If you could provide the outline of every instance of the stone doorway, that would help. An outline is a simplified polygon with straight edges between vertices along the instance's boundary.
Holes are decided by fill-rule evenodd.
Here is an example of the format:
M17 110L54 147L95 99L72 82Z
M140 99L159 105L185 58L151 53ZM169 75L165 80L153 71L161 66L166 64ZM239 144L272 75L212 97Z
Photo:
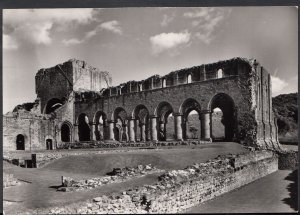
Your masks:
M24 135L20 134L18 136L17 134L16 143L16 150L25 150L25 140Z
M49 150L53 150L53 143L52 139L46 139L46 149Z

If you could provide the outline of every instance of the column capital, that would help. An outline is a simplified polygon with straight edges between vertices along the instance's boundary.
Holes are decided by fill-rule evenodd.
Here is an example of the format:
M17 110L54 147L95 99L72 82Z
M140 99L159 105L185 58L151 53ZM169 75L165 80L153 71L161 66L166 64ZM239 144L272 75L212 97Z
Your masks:
M107 123L115 123L115 121L113 120L107 120Z
M154 115L149 115L149 118L152 118L150 119L154 118L158 118L158 116Z
M205 114L212 113L212 111L210 110L201 110L201 114Z
M126 118L128 119L126 120L135 120L135 117L130 116Z
M177 116L175 117L179 116L183 116L183 114L179 113L173 113L173 116Z

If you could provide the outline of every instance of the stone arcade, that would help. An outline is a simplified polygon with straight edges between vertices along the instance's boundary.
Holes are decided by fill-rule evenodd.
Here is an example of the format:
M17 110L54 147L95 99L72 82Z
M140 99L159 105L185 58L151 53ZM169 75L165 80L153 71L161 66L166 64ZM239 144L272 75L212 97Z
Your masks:
M234 58L229 60L178 70L161 77L156 75L141 81L132 81L112 87L110 74L89 66L86 62L73 59L51 68L39 70L35 77L37 98L35 102L17 106L13 111L4 115L3 122L3 147L4 151L25 150L39 150L60 148L63 144L76 142L97 141L111 142L116 141L125 142L166 141L168 116L174 116L175 139L179 141L187 139L187 117L191 111L196 111L199 116L201 130L200 141L213 141L211 115L213 109L218 108L222 110L223 116L222 122L225 129L225 141L236 141L242 144L259 148L275 149L279 147L277 132L277 126L272 113L271 83L270 74L254 59Z

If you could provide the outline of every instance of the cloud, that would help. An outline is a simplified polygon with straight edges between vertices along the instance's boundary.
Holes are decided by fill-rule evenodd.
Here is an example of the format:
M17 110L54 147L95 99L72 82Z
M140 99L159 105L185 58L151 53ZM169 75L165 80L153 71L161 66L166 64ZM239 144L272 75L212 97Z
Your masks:
M7 34L11 40L15 41L18 45L25 43L50 45L52 41L51 32L50 32L54 25L63 29L67 29L71 25L75 26L79 24L86 24L93 20L94 20L93 15L94 14L93 9L5 9L3 12L3 21L5 29L10 29L10 32Z
M222 22L231 11L230 9L220 8L198 8L194 10L184 13L183 16L188 19L191 19L191 25L196 29L195 36L204 43L209 45L214 38L213 32L214 33L216 29Z
M115 20L111 21L105 22L99 25L100 28L110 31L117 34L122 34L122 30L119 22Z
M83 38L81 39L73 38L69 39L65 39L61 42L65 45L68 46L73 45L77 45L82 43L97 35L100 31L105 30L107 30L117 34L122 34L122 32L119 21L114 20L113 21L105 22L99 25L93 30L86 32Z
M275 76L271 76L272 86L272 96L275 96L280 94L283 93L284 88L288 86L288 84L285 80L281 79L280 78Z
M13 50L18 48L18 43L9 35L3 34L3 47L4 49Z
M174 12L170 15L164 14L163 17L163 19L161 23L160 23L162 27L164 27L171 23L174 19L175 17L175 12Z
M150 37L150 41L152 45L152 48L153 54L157 55L158 54L166 50L171 49L172 49L181 45L186 44L190 41L190 33L186 31L185 32L177 33L169 32L171 33L163 33Z
M75 38L72 38L67 40L65 39L62 41L64 45L68 46L73 45L77 45L82 43L83 41L84 40L79 40Z

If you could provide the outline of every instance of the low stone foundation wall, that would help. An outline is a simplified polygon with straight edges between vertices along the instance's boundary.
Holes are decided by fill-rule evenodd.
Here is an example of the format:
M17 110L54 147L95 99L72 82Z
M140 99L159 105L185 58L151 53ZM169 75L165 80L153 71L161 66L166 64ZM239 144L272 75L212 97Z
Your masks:
M159 180L156 184L142 186L132 190L131 189L118 193L111 194L110 196L101 196L85 202L59 207L36 210L29 213L46 214L60 213L67 214L86 214L95 213L99 214L106 213L173 213L184 212L184 210L222 194L242 186L267 175L278 170L278 158L272 151L256 151L248 153L235 156L235 155L220 156L207 162L193 165L181 170L177 170L169 171L159 176Z
M86 189L92 189L108 184L115 183L119 183L135 178L141 177L146 175L149 174L159 173L163 171L163 170L158 169L150 164L144 166L143 165L139 165L136 167L127 167L120 169L121 168L116 168L111 172L107 174L110 176L105 176L83 180L77 181L69 177L66 177L62 176L62 186L57 189L59 191L69 192L72 191L78 191Z
M101 141L81 142L65 143L60 145L58 148L61 149L79 149L100 148L111 148L132 147L161 147L165 146L194 145L199 145L204 144L211 143L211 141L209 141L194 139L196 140L192 140L176 141L178 140L170 141L155 141L137 142L129 142L109 141Z

